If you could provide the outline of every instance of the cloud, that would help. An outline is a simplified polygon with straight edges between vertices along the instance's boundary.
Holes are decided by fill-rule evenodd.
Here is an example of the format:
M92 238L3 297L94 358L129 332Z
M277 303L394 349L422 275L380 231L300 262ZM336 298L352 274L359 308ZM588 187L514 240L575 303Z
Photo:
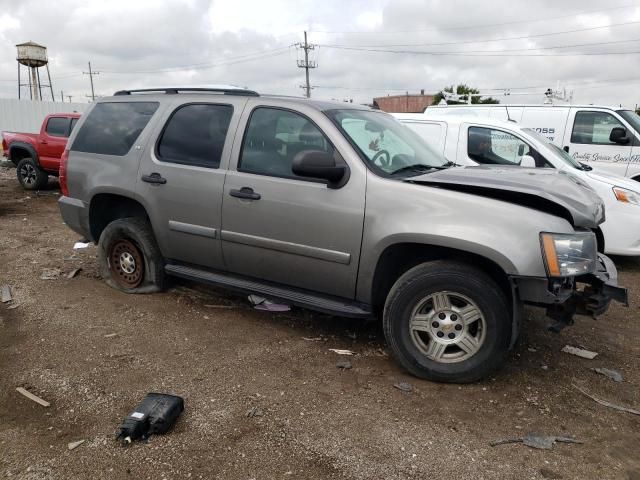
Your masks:
M440 0L383 0L365 1L315 0L229 1L187 0L139 1L23 0L19 2L0 0L0 96L16 97L15 44L30 40L47 45L56 98L61 90L84 102L91 90L86 72L88 60L100 74L94 79L97 93L105 96L123 88L180 84L237 84L265 92L300 95L305 72L295 64L301 53L292 45L302 40L302 30L309 30L309 40L321 45L310 53L319 66L311 72L314 96L368 102L375 96L423 89L432 93L451 83L466 83L482 88L511 88L512 93L531 92L526 96L508 96L510 102L541 102L543 91L561 81L574 89L576 102L634 105L639 78L630 65L638 64L639 54L596 56L550 56L558 53L640 51L640 42L634 42L555 49L549 47L638 39L638 24L613 25L640 20L640 7L618 8L625 3L604 6L600 1L569 0L561 3L550 0L531 0L527 3L498 0L455 2ZM424 54L359 51L338 49L335 45L418 51ZM631 82L605 83L612 79L634 78ZM485 56L513 49L504 56ZM585 31L559 34L554 33L581 29ZM455 52L459 55L443 55L436 52ZM424 44L419 46L395 47L409 44Z

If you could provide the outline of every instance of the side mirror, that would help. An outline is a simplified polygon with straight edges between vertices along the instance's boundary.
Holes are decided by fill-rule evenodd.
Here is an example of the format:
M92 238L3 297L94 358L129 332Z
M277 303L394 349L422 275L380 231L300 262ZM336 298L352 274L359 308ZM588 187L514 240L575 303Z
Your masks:
M335 159L332 154L318 150L305 150L298 153L294 158L292 164L292 171L295 175L326 180L328 183L329 188L338 188L343 185L347 173L347 169L346 165L336 165Z
M629 143L630 139L627 135L626 129L622 127L613 127L610 133L609 141L614 143L623 145Z
M530 168L535 168L536 166L536 162L534 158L532 156L528 155L524 155L521 159L520 165L521 167Z

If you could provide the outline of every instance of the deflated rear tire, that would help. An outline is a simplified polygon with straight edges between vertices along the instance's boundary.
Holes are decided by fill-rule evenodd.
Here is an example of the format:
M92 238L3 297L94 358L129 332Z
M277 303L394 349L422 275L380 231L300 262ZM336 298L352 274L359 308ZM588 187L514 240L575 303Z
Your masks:
M40 167L32 158L26 157L19 161L16 168L17 179L24 189L29 190L39 190L45 188L48 183L48 174L43 170Z
M158 246L150 224L146 219L134 217L115 220L108 224L100 236L98 251L98 256L101 276L107 284L116 289L126 293L151 293L161 291L166 287L166 276L164 270L164 260Z
M501 365L509 347L512 325L508 300L501 288L483 271L462 263L450 261L434 261L419 265L409 270L396 281L387 298L383 319L385 337L397 361L412 374L418 377L441 382L468 383L481 379Z

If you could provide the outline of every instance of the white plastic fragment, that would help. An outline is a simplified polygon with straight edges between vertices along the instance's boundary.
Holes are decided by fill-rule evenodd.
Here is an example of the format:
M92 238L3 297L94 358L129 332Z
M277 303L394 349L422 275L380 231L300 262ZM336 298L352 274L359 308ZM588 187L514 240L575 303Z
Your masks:
M12 298L11 289L9 285L5 285L1 287L0 286L1 300L2 303L6 303L12 301Z
M597 373L605 376L618 383L623 382L623 377L621 373L616 370L604 368L593 368L592 370Z
M88 242L75 242L73 249L82 249L86 248L91 244Z
M561 352L567 353L578 356L582 358L589 359L594 359L598 354L598 353L575 347L568 345L562 348Z
M81 445L86 441L84 440L77 440L79 441L69 442L68 445L68 450L73 450Z

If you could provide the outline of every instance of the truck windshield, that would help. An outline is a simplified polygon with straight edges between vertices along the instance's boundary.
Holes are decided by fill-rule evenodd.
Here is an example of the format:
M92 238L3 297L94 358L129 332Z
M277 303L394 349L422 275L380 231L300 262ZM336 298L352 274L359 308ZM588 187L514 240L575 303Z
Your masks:
M535 138L540 142L544 144L556 153L561 160L569 165L574 168L581 170L585 169L581 163L571 157L571 155L555 144L546 137L545 136L530 128L523 128L522 130L531 136Z
M636 135L640 135L640 116L632 110L618 110L617 113L632 126L635 131Z
M407 127L399 122L389 115L381 112L351 109L325 111L326 115L332 120L356 148L360 155L375 171L386 176L392 176L405 177L418 175L449 167L453 164L432 148L421 138Z

